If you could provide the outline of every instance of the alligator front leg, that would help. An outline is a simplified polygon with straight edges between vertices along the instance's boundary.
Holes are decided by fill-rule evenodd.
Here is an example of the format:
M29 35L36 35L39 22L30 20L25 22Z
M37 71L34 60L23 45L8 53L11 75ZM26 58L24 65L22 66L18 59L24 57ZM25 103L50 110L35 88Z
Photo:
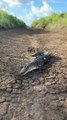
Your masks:
M44 69L43 66L40 66L39 69L39 73L42 73Z

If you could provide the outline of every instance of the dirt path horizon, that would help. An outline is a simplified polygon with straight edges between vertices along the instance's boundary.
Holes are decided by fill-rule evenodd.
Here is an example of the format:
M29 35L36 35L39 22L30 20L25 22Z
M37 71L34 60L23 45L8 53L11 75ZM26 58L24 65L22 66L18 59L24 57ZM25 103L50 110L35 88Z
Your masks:
M20 28L21 29L17 29L2 31L0 31L0 120L67 120L67 29L59 30L61 31L48 32L41 30L28 29L24 29ZM39 73L39 71L34 71L30 73L23 77L22 76L18 77L18 73L21 68L22 65L27 62L30 61L32 52L37 49L42 50L48 50L53 56L50 60L50 62L44 66L44 69L42 73ZM30 47L30 52L28 52L28 50Z

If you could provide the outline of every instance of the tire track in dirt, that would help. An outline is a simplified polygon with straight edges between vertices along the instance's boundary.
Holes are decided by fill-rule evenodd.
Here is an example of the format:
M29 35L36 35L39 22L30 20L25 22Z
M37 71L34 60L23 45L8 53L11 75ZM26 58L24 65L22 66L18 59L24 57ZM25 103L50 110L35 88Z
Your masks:
M13 29L15 30L3 31L5 32L0 32L0 119L3 120L67 120L67 31L53 32L46 33L38 30L36 31L37 30L31 31L33 30ZM18 74L18 70L20 70L21 64L23 64L30 59L28 52L27 53L28 47L40 48L38 49L40 50L47 49L47 48L55 55L56 53L56 56L53 57L48 64L45 65L43 73L39 73L38 71L34 71L26 76L22 77L23 76L18 77L17 74ZM61 60L60 58L61 56Z
M40 45L37 40L33 39L31 40L30 41L31 47L35 48L35 49L39 47L40 49Z

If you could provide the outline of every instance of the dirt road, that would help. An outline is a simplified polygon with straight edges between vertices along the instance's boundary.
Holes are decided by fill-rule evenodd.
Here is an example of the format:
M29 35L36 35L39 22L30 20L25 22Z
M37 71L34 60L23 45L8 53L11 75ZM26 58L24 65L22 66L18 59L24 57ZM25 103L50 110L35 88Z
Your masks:
M67 30L65 29L60 31L54 32L46 32L42 30L32 30L16 29L12 29L14 30L0 31L0 120L67 120ZM31 46L32 50L32 51L37 48L39 48L39 50L47 50L51 52L53 56L48 64L47 63L44 67L43 73L39 73L39 71L34 71L31 73L23 77L18 77L18 72L23 64L31 59L31 55L28 51L28 50Z

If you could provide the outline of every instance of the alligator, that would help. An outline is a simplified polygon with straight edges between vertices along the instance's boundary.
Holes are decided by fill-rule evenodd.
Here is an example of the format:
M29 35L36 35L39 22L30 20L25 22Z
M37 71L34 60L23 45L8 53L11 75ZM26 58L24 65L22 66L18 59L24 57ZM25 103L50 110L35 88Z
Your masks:
M48 51L43 51L45 52L38 52L31 56L35 56L35 59L31 62L27 64L26 63L20 71L19 74L25 75L30 72L34 70L39 69L40 73L43 69L43 67L45 63L49 61L50 55Z

